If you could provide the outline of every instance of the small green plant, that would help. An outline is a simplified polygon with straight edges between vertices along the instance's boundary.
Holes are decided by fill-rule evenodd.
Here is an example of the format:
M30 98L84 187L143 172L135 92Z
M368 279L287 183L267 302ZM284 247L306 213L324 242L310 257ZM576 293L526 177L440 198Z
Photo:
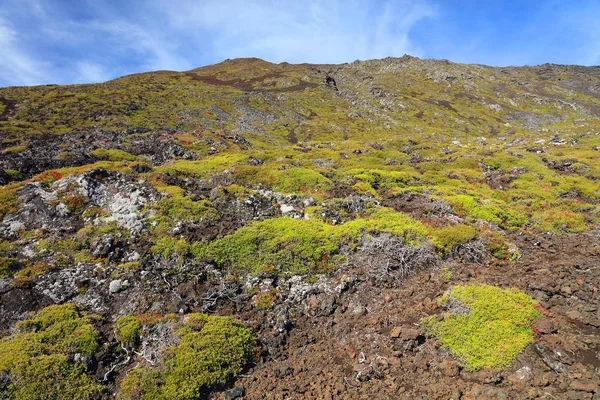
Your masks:
M157 213L151 220L157 224L153 229L156 232L166 232L179 221L184 222L200 223L204 220L217 220L220 216L218 212L209 200L205 199L194 201L188 196L176 193L163 198L156 203L153 208Z
M116 339L123 345L127 347L136 347L139 341L141 330L142 325L140 319L134 316L121 316L116 322L114 326L115 334Z
M167 236L165 236L155 241L156 243L151 249L152 252L161 255L165 258L168 258L172 255L176 256L180 261L184 257L189 254L190 250L190 246L188 242L184 239L179 239Z
M14 274L14 285L21 288L31 287L34 278L41 275L45 272L52 268L48 263L42 262L37 262L35 264L23 267Z
M510 255L509 252L509 247L507 243L506 243L502 234L491 230L484 230L481 232L481 236L485 243L487 249L495 258L503 260L508 259Z
M63 204L65 204L70 211L75 213L81 211L85 206L85 197L80 194L73 194L62 197L60 200Z
M22 268L22 262L14 258L0 257L0 279L12 277L18 270Z
M448 226L434 230L434 235L432 239L433 244L447 254L452 252L458 245L466 243L476 238L477 237L477 233L475 229L469 226L461 224L456 224L458 225Z
M3 218L7 215L16 213L19 205L19 201L17 196L17 192L24 184L19 182L9 185L0 188L0 218L4 219Z
M254 300L254 307L259 310L265 310L270 309L273 305L277 297L277 289L272 288L267 292L257 294Z
M15 179L16 180L21 179L22 175L20 171L11 169L5 169L4 172Z
M541 314L537 307L537 303L530 297L515 289L505 290L487 285L468 285L452 287L452 291L441 299L440 304L448 306L449 311L441 321L434 316L423 320L429 334L438 337L441 344L462 361L467 369L474 371L485 368L502 369L508 366L535 338L535 333L532 328Z
M63 177L63 176L64 175L57 171L46 171L34 177L34 180L50 185Z
M440 279L444 282L449 282L453 280L454 280L454 275L452 271L450 269L446 268L442 268L442 272L440 275Z

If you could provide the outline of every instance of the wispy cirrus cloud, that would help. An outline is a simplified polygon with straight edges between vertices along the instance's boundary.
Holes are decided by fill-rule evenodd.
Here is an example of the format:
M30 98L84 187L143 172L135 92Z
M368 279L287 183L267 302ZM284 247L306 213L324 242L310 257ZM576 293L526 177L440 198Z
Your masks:
M0 81L12 82L17 85L30 85L38 83L50 77L45 76L45 71L48 66L46 62L31 56L19 46L19 34L14 30L0 17L0 47L2 55L0 57Z
M600 64L600 29L595 15L600 15L600 4L595 0L550 0L539 2L520 2L461 0L176 0L169 2L154 0L66 0L58 1L36 0L0 0L0 86L54 83L79 83L103 81L130 73L162 69L185 70L238 57L258 57L274 62L338 63L408 54L430 58L446 58L453 61L502 65L534 64L546 62Z
M199 29L188 36L195 41L204 44L205 51L222 58L245 57L254 56L277 62L296 62L337 63L363 59L397 56L407 53L419 54L423 51L408 38L412 27L421 20L435 15L436 7L432 3L423 1L403 1L373 2L353 0L339 1L308 1L304 2L288 1L260 1L224 0L199 2L184 1L186 13L180 12L180 4L168 7L165 11L169 25L173 30L196 25ZM208 36L211 40L203 41Z

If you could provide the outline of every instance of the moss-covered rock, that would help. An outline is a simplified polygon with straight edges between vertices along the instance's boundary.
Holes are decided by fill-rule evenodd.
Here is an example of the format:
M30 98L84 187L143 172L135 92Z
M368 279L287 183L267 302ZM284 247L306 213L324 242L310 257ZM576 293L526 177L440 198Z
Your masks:
M475 371L485 368L502 369L508 366L534 339L536 335L532 328L541 314L534 299L515 289L505 290L487 285L466 285L453 287L448 294L441 298L440 302L448 306L449 311L441 321L433 317L424 320L428 333L439 338L441 344L464 363L466 369Z

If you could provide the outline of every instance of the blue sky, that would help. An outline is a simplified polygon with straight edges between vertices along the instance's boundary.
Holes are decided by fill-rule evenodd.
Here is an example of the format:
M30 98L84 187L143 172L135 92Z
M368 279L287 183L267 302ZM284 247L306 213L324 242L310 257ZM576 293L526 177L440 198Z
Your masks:
M186 70L236 57L257 57L274 62L338 63L408 54L424 58L442 58L457 62L488 64L497 66L551 63L600 65L600 0L501 0L318 0L81 0L0 0L0 86L100 82L131 73L163 69Z

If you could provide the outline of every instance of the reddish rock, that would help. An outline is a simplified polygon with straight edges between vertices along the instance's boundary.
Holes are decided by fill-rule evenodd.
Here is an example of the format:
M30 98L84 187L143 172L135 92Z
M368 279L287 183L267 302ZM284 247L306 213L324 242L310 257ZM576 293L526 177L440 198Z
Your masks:
M400 327L395 327L391 330L390 335L391 338L396 338L400 337L402 330L402 328Z
M440 369L444 375L450 377L454 377L458 376L460 371L458 363L454 361L450 360L445 360L439 365Z
M544 334L548 334L553 333L557 331L556 327L554 323L550 318L542 317L536 322L535 327L540 333Z
M571 382L571 388L578 391L593 392L598 388L596 384L590 382L586 383L582 381L576 380Z
M525 381L529 381L532 377L532 372L530 367L526 366L524 366L508 376L507 379L508 381L513 383L517 383L517 384Z
M411 340L415 340L419 337L420 333L417 329L409 328L403 328L401 334L401 339L405 341Z

